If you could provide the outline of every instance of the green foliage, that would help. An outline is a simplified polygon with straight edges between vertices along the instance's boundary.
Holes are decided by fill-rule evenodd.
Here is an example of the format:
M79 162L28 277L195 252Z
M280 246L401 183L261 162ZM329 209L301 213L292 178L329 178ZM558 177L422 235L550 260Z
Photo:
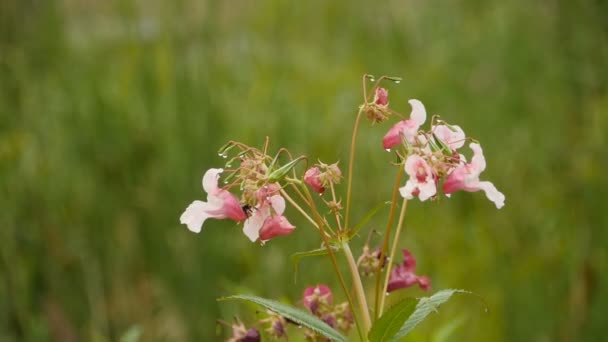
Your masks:
M426 319L429 314L433 312L437 312L438 308L444 303L449 300L454 293L470 293L463 290L448 289L439 291L429 297L424 297L419 299L415 307L415 309L394 335L391 341L398 341L409 334L416 326Z
M381 342L390 341L399 331L405 322L415 310L418 302L418 300L411 298L407 298L394 305L381 316L373 325L369 333L369 338L370 342Z
M279 302L251 295L235 295L233 296L225 297L218 300L242 300L252 302L262 306L281 315L282 316L296 323L311 329L316 332L334 341L343 342L347 341L346 337L345 337L318 318L307 312Z
M324 247L312 250L303 252L298 252L291 255L291 259L294 267L294 282L297 281L298 272L299 268L299 263L301 259L305 257L318 256L328 255L329 253L327 248ZM338 251L340 250L340 246L338 245L331 246L333 250Z
M314 267L303 261L298 286L294 286L290 254L319 247L318 237L309 223L288 207L286 214L297 232L261 247L250 243L235 224L210 220L201 234L192 234L177 220L190 201L205 198L199 182L206 168L222 166L216 149L232 138L260 147L269 135L271 151L285 145L296 155L307 153L311 160L339 160L347 166L352 123L361 100L360 85L362 73L403 75L401 84L388 83L390 106L408 114L408 98L421 99L431 115L437 113L481 142L489 165L482 175L507 195L506 207L497 212L482 194L459 193L437 202L409 202L401 248L410 248L418 260L417 272L428 275L436 288L455 287L473 289L487 300L491 315L479 315L477 308L450 304L406 337L413 342L428 340L430 334L456 317L469 317L450 339L458 341L596 341L604 339L608 302L608 218L606 214L608 122L608 2L595 0L547 1L502 0L430 1L282 1L155 0L59 1L0 0L0 311L0 341L92 340L97 335L113 341L135 324L142 329L141 340L216 341L215 321L239 315L247 324L257 317L214 299L242 287L268 298L300 298L304 285L325 283L339 290L327 257L316 258ZM395 155L382 151L381 140L392 122L361 126L354 179L353 224L377 204L390 200L394 171L389 169ZM386 226L382 210L358 234L364 238L370 228ZM398 294L387 297L388 305L399 299ZM336 194L344 199L344 183ZM403 294L416 297L416 289Z

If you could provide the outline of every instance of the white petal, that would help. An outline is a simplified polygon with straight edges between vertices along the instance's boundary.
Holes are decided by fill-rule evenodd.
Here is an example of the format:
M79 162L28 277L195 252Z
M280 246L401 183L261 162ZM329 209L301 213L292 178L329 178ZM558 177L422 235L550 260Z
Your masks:
M437 190L436 191L436 186L434 181L431 180L425 183L418 183L418 187L419 191L418 197L420 201L424 201L435 195Z
M503 207L504 205L505 198L504 194L503 194L496 189L496 188L491 182L487 181L483 181L479 183L479 188L483 190L490 201L494 202L497 208L499 209Z
M399 189L401 196L408 200L413 198L412 192L414 191L416 187L416 183L412 180L411 179L406 182L405 186L404 186Z
M483 154L483 151L480 145L476 143L471 143L469 146L473 152L474 153L470 164L472 165L477 173L478 174L485 170L486 166L486 163L485 158Z
M219 176L223 171L223 169L219 168L220 169L212 168L208 170L207 170L203 177L202 181L202 185L204 189L207 193L212 193L216 192L218 188L217 183L218 185Z
M269 216L269 211L268 207L258 208L244 223L243 232L253 243L259 238L259 232L264 222Z
M202 226L206 219L210 217L206 211L207 207L207 203L200 201L194 201L189 205L180 218L180 223L186 224L189 230L198 234L201 230Z
M284 198L280 195L275 195L269 198L269 200L273 208L278 215L282 215L284 211L286 206Z
M426 111L424 106L419 100L415 99L411 99L408 101L412 107L412 111L410 115L410 118L418 124L418 126L422 125L425 122L426 118Z

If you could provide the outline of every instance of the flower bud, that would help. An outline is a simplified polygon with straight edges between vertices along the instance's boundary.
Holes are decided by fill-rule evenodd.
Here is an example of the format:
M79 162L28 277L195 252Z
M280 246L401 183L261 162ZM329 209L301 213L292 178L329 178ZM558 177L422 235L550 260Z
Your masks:
M310 186L314 191L321 194L324 193L325 189L321 181L321 172L318 167L315 166L306 171L305 175L304 176L304 182Z
M384 88L378 87L374 95L374 103L379 106L383 107L387 107L389 102L388 101L388 92L389 91Z
M328 286L324 285L316 285L318 286L310 287L306 288L303 295L303 302L304 306L310 310L314 315L318 315L326 311L328 307L331 303L333 298L331 291Z

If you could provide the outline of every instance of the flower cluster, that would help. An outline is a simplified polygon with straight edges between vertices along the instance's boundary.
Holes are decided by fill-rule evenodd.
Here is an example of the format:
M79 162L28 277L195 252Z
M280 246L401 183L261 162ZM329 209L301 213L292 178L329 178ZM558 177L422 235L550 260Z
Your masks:
M228 148L224 148L222 156L226 157L227 150L236 146L242 151L225 164L229 167L235 163L239 163L238 167L226 171L229 175L224 181L225 187L218 187L220 175L226 170L219 168L209 169L203 176L203 188L207 194L207 202L196 200L189 205L180 218L180 222L187 225L188 229L196 233L200 232L205 221L210 218L217 219L230 219L239 223L244 221L243 232L252 242L259 241L263 243L273 238L291 233L295 228L284 215L285 207L285 200L281 193L282 189L279 182L294 165L297 160L291 162L281 167L276 164L277 157L271 158L262 152L239 143L231 142ZM241 199L229 191L238 184L241 192Z
M331 327L346 333L350 330L354 323L354 318L347 302L335 305L332 305L333 298L332 293L329 287L325 285L316 285L305 289L302 300L303 304L308 310L311 313L319 318ZM312 331L307 331L306 334L307 338L316 342L316 334Z
M390 80L399 83L400 78L383 76L377 81L370 75L364 75L363 92L364 102L359 108L352 137L347 176L344 209L337 186L343 178L338 163L326 164L320 161L308 168L308 157L293 158L289 151L282 148L273 156L268 155L268 138L262 150L232 141L222 147L218 154L227 160L223 168L211 168L203 175L202 186L207 195L206 201L196 200L189 205L180 217L180 222L193 232L199 233L207 219L228 219L242 225L243 233L249 240L263 244L271 239L293 233L295 228L285 216L287 202L318 232L322 242L322 248L300 253L300 257L328 254L346 296L346 303L333 304L334 297L328 285L318 285L305 288L301 302L310 314L267 301L251 300L269 309L255 324L265 329L247 328L238 320L233 324L230 342L256 342L261 340L260 330L265 336L287 340L292 333L289 325L299 325L309 341L328 341L341 333L347 335L354 325L361 340L366 341L374 322L382 318L386 295L391 292L416 286L426 291L431 287L430 278L416 273L416 259L408 250L399 248L400 234L403 228L407 201L418 197L419 201L436 200L459 191L471 192L484 191L488 199L498 208L504 207L505 197L491 182L479 179L487 165L482 148L476 140L466 136L462 127L445 122L436 115L431 117L429 128L423 128L427 120L427 111L422 102L413 98L408 101L411 111L408 118L389 107L388 90L379 86L382 80ZM396 153L398 168L386 228L382 247L370 248L371 231L360 257L356 260L349 245L379 209L373 209L356 224L351 221L353 170L357 132L363 115L375 125L396 117L400 119L386 132L382 140L383 149ZM376 276L374 311L369 304L362 277ZM341 253L346 259L352 282L349 287L338 262ZM395 256L400 249L403 255L403 263L394 265ZM395 225L399 193L404 199ZM469 162L463 153L465 145L472 151ZM375 83L368 97L366 79ZM300 161L305 161L307 167L295 168ZM408 177L404 185L400 179L405 173ZM319 209L322 201L327 210Z
M466 141L471 139L466 137L464 132L458 125L451 125L444 121L434 117L429 131L423 131L419 129L426 121L426 110L424 106L418 99L409 100L412 110L409 118L398 122L392 126L383 138L383 147L389 151L393 148L401 146L400 156L405 159L404 168L409 178L405 185L400 189L401 196L407 199L417 198L421 201L438 197L439 182L443 182L442 191L448 196L454 192L461 190L469 192L484 191L488 199L493 202L498 209L504 206L505 197L490 181L480 181L479 176L485 170L486 164L481 146L475 142L470 142L469 147L473 152L471 162L467 163L466 159L458 150L464 146Z

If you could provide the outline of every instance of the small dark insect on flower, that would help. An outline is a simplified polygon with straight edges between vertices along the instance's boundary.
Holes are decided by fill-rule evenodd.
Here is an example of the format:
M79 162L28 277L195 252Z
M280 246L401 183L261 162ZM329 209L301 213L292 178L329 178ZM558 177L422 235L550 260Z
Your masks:
M251 205L247 204L246 204L241 207L244 213L249 217L252 215L254 209Z

